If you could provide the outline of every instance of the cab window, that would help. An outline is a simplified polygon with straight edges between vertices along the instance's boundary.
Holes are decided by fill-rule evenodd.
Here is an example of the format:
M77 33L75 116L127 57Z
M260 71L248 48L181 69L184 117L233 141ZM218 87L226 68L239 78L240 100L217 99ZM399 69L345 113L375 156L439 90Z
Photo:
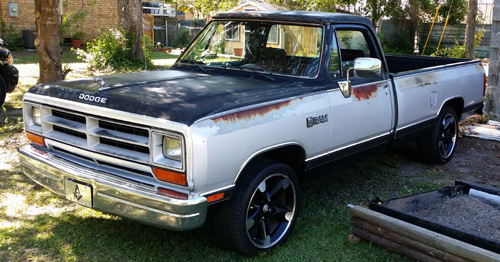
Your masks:
M334 37L332 42L328 74L330 78L346 78L347 76L348 69L353 67L355 59L359 57L368 57L377 58L375 50L372 45L367 32L363 30L351 29L337 29L333 37ZM374 81L374 79L359 79L355 77L353 70L349 70L349 75L352 79L353 83L358 82L365 82Z

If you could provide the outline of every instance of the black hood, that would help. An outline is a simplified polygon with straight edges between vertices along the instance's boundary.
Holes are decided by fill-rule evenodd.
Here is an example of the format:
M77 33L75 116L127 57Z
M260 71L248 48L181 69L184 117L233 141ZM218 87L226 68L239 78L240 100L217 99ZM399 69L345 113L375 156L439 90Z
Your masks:
M92 78L56 82L38 85L32 88L29 92L113 109L160 118L189 125L206 116L249 105L295 96L312 90L303 83L293 82L276 82L260 80L253 78L206 74L176 70L165 70L163 71L151 71L112 75L100 77L105 82L102 87ZM107 103L102 103L103 99Z

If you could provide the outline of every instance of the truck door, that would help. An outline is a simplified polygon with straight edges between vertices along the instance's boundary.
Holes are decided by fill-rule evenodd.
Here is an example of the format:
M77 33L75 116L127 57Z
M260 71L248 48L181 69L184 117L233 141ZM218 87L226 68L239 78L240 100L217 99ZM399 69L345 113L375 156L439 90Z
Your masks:
M329 117L331 128L330 152L328 156L330 160L335 160L358 152L362 150L382 145L390 140L393 124L394 110L393 105L392 82L388 79L385 67L382 64L382 75L377 78L361 78L353 74L355 70L349 70L353 65L354 60L359 57L369 57L381 59L383 54L370 31L360 26L351 27L337 27L334 31L330 47L330 57L328 63L328 78L327 82L328 96L331 106ZM346 96L341 92L338 82L346 80L348 72L352 87L352 94Z

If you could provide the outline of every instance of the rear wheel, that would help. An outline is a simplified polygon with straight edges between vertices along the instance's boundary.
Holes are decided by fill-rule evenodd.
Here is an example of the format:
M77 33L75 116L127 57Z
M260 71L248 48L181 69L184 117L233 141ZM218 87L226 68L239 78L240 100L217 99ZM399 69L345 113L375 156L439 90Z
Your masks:
M440 164L444 164L450 161L455 151L458 134L458 118L454 109L448 106L444 106L439 115L436 123L431 130L430 130L417 141L423 157L431 163Z
M294 171L289 167L280 163L268 160L264 160L246 169L241 179L237 184L235 193L218 215L215 220L217 232L222 243L229 247L249 256L256 256L259 252L272 249L284 242L288 238L297 219L300 196L299 182Z

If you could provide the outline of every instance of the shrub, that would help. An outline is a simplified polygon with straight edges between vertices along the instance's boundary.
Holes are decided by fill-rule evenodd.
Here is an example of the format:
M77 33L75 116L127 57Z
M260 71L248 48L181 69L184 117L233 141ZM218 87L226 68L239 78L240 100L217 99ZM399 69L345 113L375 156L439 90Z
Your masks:
M174 47L178 47L181 48L185 47L190 43L191 39L188 29L182 28L179 32L177 36L176 43L175 41Z
M398 41L395 43L391 43L383 34L379 33L378 34L381 43L384 51L384 53L397 54L413 54L414 50L414 43L413 45L414 38L411 32L407 30L403 29L401 29L398 33Z
M11 51L15 51L23 49L23 40L20 34L16 33L16 30L13 28L9 28L11 29L5 29L3 36L3 38L8 45L9 50Z
M455 37L455 45L451 48L445 48L438 50L431 55L434 56L445 57L456 58L467 58L466 54L466 50L465 43L461 46L456 39ZM485 30L481 28L481 30L475 32L474 37L474 39L473 48L477 48L480 44L484 35Z
M83 31L78 31L74 33L71 38L75 40L82 40L85 34Z
M104 31L92 42L87 43L87 51L81 50L75 50L79 58L88 63L89 69L96 69L100 70L105 69L109 69L117 71L131 71L145 68L145 64L152 65L151 61L145 56L146 61L134 57L132 53L132 44L134 43L134 39L126 34L123 29L110 29L105 31Z

